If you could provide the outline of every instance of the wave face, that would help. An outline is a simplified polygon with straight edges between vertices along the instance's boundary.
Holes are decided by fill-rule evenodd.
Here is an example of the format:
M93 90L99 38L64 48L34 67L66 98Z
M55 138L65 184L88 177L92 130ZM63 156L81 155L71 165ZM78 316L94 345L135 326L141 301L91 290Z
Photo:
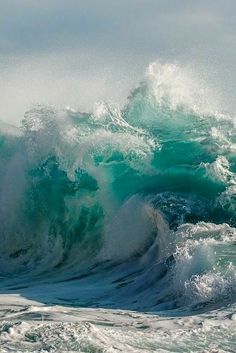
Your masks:
M236 258L235 254L236 234L236 129L233 119L220 113L209 91L185 70L177 65L161 65L157 63L150 65L145 80L131 94L125 107L121 109L113 104L102 103L96 105L93 113L81 113L69 109L62 111L38 105L26 113L20 131L0 126L0 219L1 229L0 270L3 286L9 290L26 287L24 294L30 296L30 288L40 284L55 289L47 291L51 301L76 305L97 306L162 312L176 309L180 312L199 310L206 311L236 302Z

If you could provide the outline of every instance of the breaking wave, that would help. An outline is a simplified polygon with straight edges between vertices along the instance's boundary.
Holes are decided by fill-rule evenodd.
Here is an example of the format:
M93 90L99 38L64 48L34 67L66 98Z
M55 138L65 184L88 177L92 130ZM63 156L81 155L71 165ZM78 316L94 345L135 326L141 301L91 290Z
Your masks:
M78 305L117 307L157 311L172 309L184 310L188 308L204 310L235 302L236 298L236 213L236 130L234 120L221 112L212 93L191 73L176 64L165 64L155 63L150 65L144 80L131 94L123 109L113 104L103 102L96 105L92 113L81 113L68 108L63 111L40 105L34 107L26 113L19 130L2 123L0 127L0 221L1 227L0 270L2 281L6 288L13 289L23 284L28 288L36 283L53 283L56 291L53 301Z

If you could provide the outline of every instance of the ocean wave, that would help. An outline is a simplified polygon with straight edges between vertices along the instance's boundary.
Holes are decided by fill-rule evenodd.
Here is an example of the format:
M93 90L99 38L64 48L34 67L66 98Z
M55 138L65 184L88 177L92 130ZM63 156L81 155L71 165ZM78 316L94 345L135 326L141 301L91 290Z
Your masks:
M0 215L1 231L0 272L9 287L9 281L53 281L57 283L75 281L80 293L73 292L73 302L80 304L86 296L88 302L111 306L118 302L123 307L142 308L146 310L164 310L202 304L206 306L235 301L236 266L235 261L235 191L236 179L235 138L236 134L234 120L221 113L211 92L189 72L176 64L172 65L150 64L145 80L131 94L126 105L122 109L110 103L98 103L92 113L83 113L68 109L61 111L54 108L38 105L26 113L20 131L0 124ZM92 298L88 299L91 283L79 280L91 276L95 289Z

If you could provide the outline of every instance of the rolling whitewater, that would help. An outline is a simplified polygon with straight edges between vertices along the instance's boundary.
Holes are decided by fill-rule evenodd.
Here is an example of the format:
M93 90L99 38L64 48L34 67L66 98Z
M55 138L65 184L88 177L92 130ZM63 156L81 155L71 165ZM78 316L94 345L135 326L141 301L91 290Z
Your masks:
M235 352L236 330L236 127L234 118L223 111L209 89L186 69L176 64L152 63L149 67L142 83L131 93L123 107L103 102L95 105L93 113L78 112L71 108L61 109L39 105L26 112L20 128L0 123L0 274L1 282L0 305L0 352L161 352Z

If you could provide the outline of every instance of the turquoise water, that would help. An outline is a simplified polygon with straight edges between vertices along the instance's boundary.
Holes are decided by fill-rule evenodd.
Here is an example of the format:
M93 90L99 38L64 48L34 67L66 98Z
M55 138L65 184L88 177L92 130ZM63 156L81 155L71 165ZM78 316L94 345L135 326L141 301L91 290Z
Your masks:
M19 130L12 130L2 125L0 139L0 218L1 230L0 269L3 293L20 293L23 297L49 304L132 310L155 313L166 317L193 315L228 309L229 315L233 314L236 297L236 143L236 130L234 120L226 114L220 114L203 89L196 85L189 91L188 86L191 82L176 64L160 66L153 64L149 69L146 79L131 93L126 105L122 108L110 103L97 104L92 113L81 113L70 109L62 110L40 105L33 108L26 113Z

